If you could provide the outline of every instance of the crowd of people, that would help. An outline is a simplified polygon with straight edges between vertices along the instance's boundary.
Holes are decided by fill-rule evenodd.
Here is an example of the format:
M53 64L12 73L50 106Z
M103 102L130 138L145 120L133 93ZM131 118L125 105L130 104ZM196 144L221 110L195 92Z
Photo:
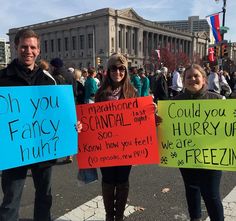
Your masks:
M74 94L74 100L77 105L82 104L139 97L152 95L155 103L161 100L213 99L234 98L236 91L236 72L230 75L225 71L221 71L217 65L211 69L208 65L204 68L197 64L192 64L185 67L181 65L174 70L169 70L164 66L152 73L147 73L144 68L128 67L127 59L124 55L117 53L110 56L107 63L106 70L97 70L93 67L79 69L75 67L66 67L62 59L58 58L54 58L48 62L45 60L36 61L40 51L40 40L38 35L33 30L27 29L23 29L16 34L15 41L15 46L17 53L17 57L4 69L0 71L0 86L9 86L46 85L72 85ZM2 171L1 184L4 196L0 208L0 221L17 221L21 198L28 169L31 169L35 188L34 221L51 221L51 208L52 204L51 183L52 166L55 164L55 160L48 162L19 167ZM211 221L224 221L224 213L219 191L222 172L218 170L196 169L191 169L181 168L180 172L183 178L186 192L186 197L189 214L191 221L197 221L201 220L201 196L203 197ZM133 165L127 165L125 166L114 166L101 168L102 180L102 192L106 215L106 221L122 221L129 191L129 176ZM72 163L72 156L68 156L66 160ZM82 125L78 123L79 131L81 131Z

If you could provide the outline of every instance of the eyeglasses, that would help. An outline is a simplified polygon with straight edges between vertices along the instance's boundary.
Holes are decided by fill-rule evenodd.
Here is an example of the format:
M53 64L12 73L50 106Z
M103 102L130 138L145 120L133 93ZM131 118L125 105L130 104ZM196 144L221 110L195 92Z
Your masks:
M110 68L111 72L117 72L118 69L119 71L120 72L125 72L126 68L123 66L118 66L120 67L115 66L111 66Z

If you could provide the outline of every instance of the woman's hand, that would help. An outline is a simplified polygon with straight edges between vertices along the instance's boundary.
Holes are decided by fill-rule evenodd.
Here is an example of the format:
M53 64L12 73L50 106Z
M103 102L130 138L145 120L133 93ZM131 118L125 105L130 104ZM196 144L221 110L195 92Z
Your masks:
M79 134L82 130L82 123L79 121L78 120L76 126L75 124L76 130Z
M155 115L155 120L156 126L157 126L161 125L159 124L163 122L162 118L156 114Z

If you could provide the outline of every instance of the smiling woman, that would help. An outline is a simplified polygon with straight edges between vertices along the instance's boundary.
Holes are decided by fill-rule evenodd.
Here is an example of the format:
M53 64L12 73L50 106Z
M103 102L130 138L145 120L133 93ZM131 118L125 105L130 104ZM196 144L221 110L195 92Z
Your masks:
M123 221L123 217L126 203L127 201L129 189L129 176L131 169L130 165L123 166L105 167L101 168L102 178L102 190L103 198L106 214L106 221ZM135 90L130 81L127 70L128 64L127 60L125 56L119 53L114 53L109 59L107 65L108 68L107 75L102 85L99 89L95 97L95 102L98 102L112 100L118 100L128 98L134 98L138 96ZM108 112L107 116L110 116L108 120L109 126L124 125L125 122L122 116L122 114L115 117L112 115L112 112Z
M217 170L181 168L180 171L184 181L189 214L192 221L201 221L201 195L204 200L206 205L207 211L211 220L224 221L224 213L220 195L220 184L222 173L222 171ZM185 89L183 93L178 95L173 99L178 100L182 100L205 99L207 103L207 99L222 99L222 96L216 93L208 91L207 86L206 74L204 70L201 66L196 64L193 64L186 68L183 77L183 82ZM182 125L183 132L186 134L186 130L190 135L194 134L191 132L201 133L212 133L213 140L216 135L216 129L220 123L219 121L216 125L210 124L201 125L197 122L197 124L191 128L190 126L187 131L186 122L183 120ZM194 160L199 160L195 157L200 153L197 147L193 147L189 152L188 158L193 156ZM179 133L181 131L175 130ZM180 129L180 126L177 128Z

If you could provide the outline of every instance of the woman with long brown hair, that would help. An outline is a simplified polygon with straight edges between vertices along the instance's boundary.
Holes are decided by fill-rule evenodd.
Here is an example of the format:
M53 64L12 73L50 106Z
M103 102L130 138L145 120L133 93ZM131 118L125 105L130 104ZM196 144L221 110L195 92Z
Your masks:
M131 164L126 166L119 166L105 167L101 168L102 178L102 192L106 214L106 221L123 221L123 217L128 195L129 189L129 176L131 169ZM112 100L116 100L128 98L133 98L138 96L131 82L127 71L128 65L126 57L121 54L116 53L111 56L108 61L107 66L107 74L103 83L99 89L95 96L95 102L99 102Z

